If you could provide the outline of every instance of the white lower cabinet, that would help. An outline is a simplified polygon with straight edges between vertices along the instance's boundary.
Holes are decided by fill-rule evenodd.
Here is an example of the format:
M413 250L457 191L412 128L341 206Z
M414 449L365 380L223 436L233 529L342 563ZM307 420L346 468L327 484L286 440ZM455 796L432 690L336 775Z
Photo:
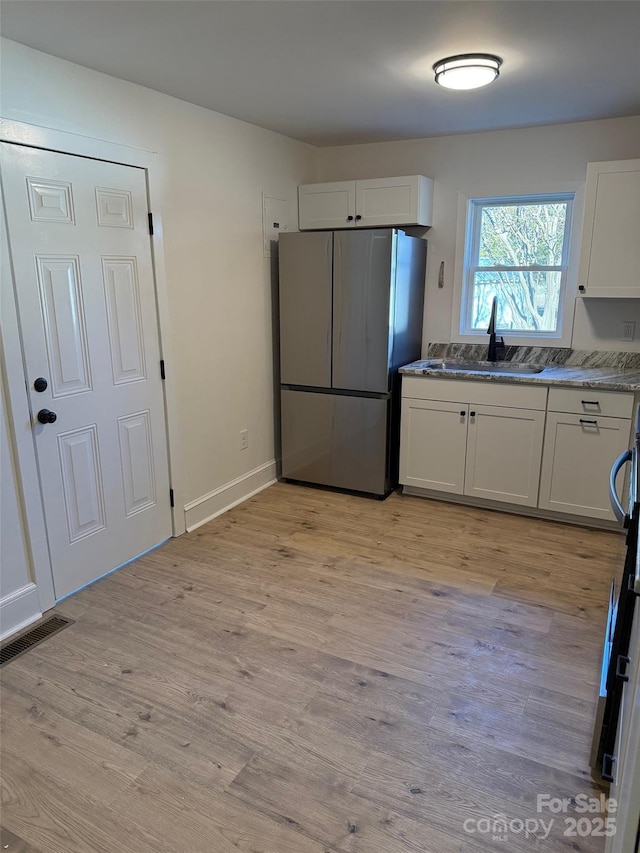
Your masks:
M408 488L544 510L594 521L616 522L609 501L609 473L617 457L629 447L634 401L633 393L537 385L499 383L405 375L403 385L400 460L400 483ZM624 486L621 476L618 489L622 499Z
M468 406L464 404L404 398L402 405L401 445L400 464L400 482L405 485L463 495L464 487Z
M537 506L545 417L544 411L527 410L492 406L470 406L466 457L464 494L473 497L533 507Z
M400 460L400 482L406 486L534 507L537 502L545 416L544 409L533 410L474 403L412 398L404 396L402 403L402 418ZM495 402L501 402L508 398L508 391L494 387L481 389L480 396ZM448 392L443 383L429 393ZM430 387L406 384L419 392ZM472 391L468 399L479 399ZM536 404L540 401L538 396L533 398Z
M616 418L549 412L547 416L540 495L540 508L609 521L616 521L610 507L608 490L609 472L616 458L629 446L630 420Z

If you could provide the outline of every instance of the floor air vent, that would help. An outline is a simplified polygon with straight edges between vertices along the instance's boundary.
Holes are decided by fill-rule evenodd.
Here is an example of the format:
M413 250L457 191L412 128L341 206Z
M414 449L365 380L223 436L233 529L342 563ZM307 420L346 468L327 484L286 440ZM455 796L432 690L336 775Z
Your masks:
M34 628L8 643L0 649L0 666L4 665L68 626L73 624L73 620L57 615L51 617Z

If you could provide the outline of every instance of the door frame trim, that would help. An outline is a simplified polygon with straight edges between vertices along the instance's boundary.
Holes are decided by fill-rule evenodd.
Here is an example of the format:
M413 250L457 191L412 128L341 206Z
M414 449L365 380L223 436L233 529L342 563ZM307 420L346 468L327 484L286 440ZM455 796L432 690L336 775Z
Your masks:
M172 531L174 537L186 531L184 508L184 482L177 394L172 343L163 231L162 204L165 194L160 155L155 152L77 134L0 117L0 141L139 168L145 171L149 210L153 212L153 233L150 237L159 335L160 357L170 366L163 384L170 484L174 494L174 505L171 509ZM22 496L42 611L54 605L51 561L44 531L44 513L36 471L34 445L15 436L18 466L21 474ZM17 325L17 316L11 269L3 278L9 278L12 288L3 288L3 313L8 310L8 328L3 331L2 345L7 365L7 391L14 418L29 417L29 405L26 392L22 346ZM8 243L6 224L3 220L3 244Z

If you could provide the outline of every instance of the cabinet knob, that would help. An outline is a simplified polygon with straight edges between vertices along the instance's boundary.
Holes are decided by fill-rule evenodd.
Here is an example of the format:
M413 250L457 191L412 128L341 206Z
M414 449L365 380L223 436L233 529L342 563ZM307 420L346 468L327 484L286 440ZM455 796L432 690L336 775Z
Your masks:
M580 285L579 284L578 289L581 292L585 292L585 288L586 289L584 285Z
M354 217L352 215L348 215L350 216L347 216L347 221L353 221Z
M476 412L474 411L472 411L468 414L470 414L470 417L474 418L476 416Z
M460 417L465 417L466 415L466 410L464 410L460 411Z
M356 215L355 219L357 220L361 220L362 218L362 216L360 215Z

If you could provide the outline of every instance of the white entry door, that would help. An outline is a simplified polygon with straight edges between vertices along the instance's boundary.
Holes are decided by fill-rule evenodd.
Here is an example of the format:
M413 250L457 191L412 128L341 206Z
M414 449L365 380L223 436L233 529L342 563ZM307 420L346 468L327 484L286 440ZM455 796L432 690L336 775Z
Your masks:
M167 447L156 302L149 232L145 172L139 169L80 157L2 143L3 190L32 417L32 424L57 600L170 537L171 530Z

